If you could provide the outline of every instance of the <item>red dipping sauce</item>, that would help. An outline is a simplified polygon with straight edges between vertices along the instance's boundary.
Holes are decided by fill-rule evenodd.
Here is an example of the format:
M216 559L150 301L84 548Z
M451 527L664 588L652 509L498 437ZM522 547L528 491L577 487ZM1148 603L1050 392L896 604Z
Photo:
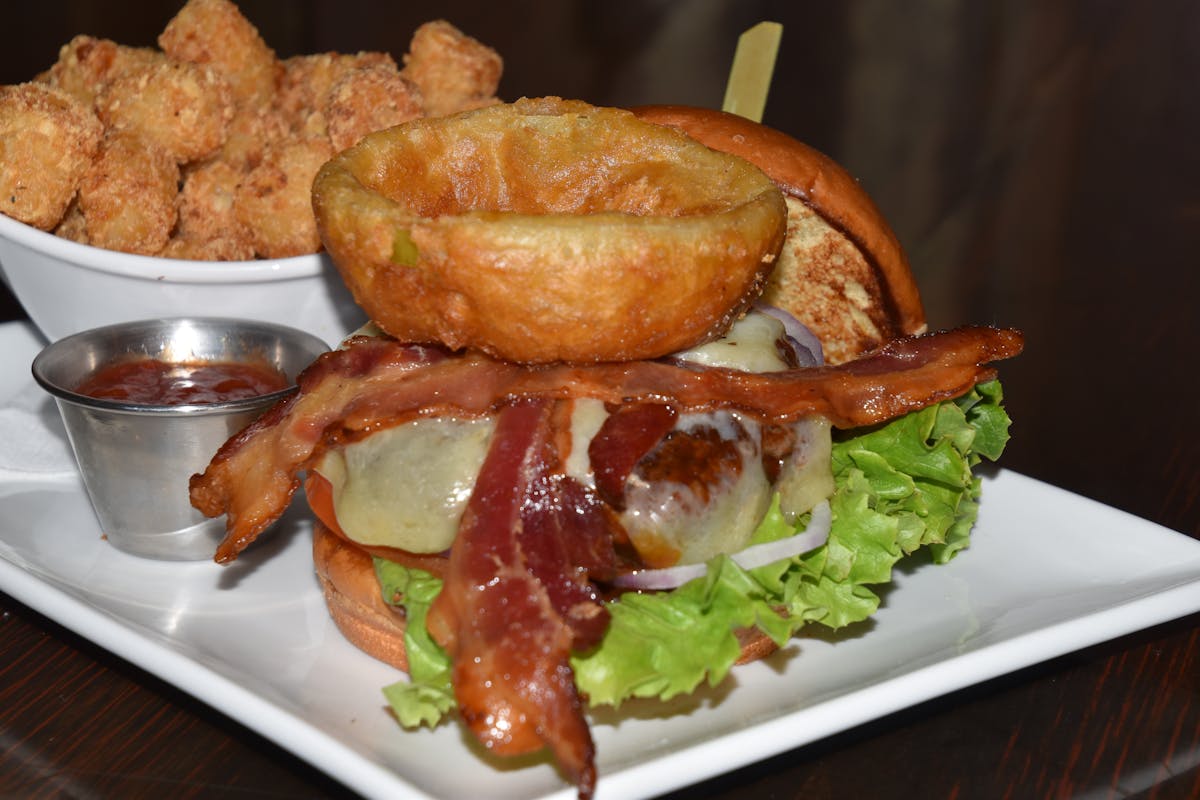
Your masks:
M283 373L267 363L213 362L172 363L156 359L144 359L115 362L102 367L81 383L74 391L90 397L144 405L187 405L210 404L256 397L284 389L290 385Z

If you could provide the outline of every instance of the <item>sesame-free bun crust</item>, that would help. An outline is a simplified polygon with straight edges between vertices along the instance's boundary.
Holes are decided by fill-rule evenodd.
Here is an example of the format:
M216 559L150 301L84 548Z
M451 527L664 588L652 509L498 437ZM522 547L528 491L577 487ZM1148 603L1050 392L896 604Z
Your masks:
M897 336L925 332L925 316L918 289L902 246L873 201L849 173L827 156L784 133L736 115L704 108L668 105L633 108L638 118L679 129L711 148L737 155L761 168L784 192L788 208L787 237L778 263L763 294L763 301L786 309L808 326L822 341L829 363L845 362Z
M783 243L787 219L786 200L772 181L744 160L707 148L680 132L641 121L628 111L555 98L536 98L440 118L423 118L367 136L323 166L313 186L313 203L321 238L356 301L383 330L402 341L439 342L453 349L474 348L517 363L631 361L668 355L719 335L758 297Z
M314 520L313 543L313 560L330 615L342 634L354 645L374 657L404 671L408 668L404 642L405 620L403 614L383 601L371 558L365 551L352 545L330 530L318 520Z

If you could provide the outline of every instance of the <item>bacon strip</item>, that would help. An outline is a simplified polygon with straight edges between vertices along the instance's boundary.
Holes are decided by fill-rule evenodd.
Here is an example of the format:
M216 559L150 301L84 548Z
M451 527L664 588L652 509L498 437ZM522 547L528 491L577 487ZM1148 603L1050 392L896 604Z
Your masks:
M596 534L605 539L602 518L598 526L575 522L581 516L565 503L573 499L562 490L561 469L553 447L552 403L544 400L516 403L499 412L496 430L451 551L444 584L426 619L431 634L452 659L454 688L462 719L487 748L503 756L534 752L548 745L583 799L591 796L595 783L594 747L569 662L571 650L596 644L607 625L607 613L587 579L586 567L574 562L574 539Z
M607 417L590 443L588 449L589 461L594 472L596 487L602 498L613 508L622 510L625 483L638 461L673 428L678 415L672 406L645 404L627 404L618 407Z
M640 402L670 405L683 412L731 408L769 423L789 421L818 413L843 428L874 424L964 393L975 384L995 376L988 363L1017 355L1023 346L1019 331L977 327L893 341L862 359L837 366L759 374L667 362L639 362L587 365L521 366L475 354L446 358L422 347L414 358L414 349L385 338L357 340L350 348L325 354L303 375L299 394L232 439L217 454L204 473L191 478L191 503L210 517L227 513L227 535L217 551L216 561L230 562L284 511L298 483L297 475L329 446L423 415L479 416L520 398L568 399L588 396L612 403Z
M227 514L227 536L218 549L216 560L221 563L232 560L285 510L299 482L300 465L310 458L321 443L327 427L336 423L349 399L378 376L387 375L394 378L446 359L444 352L434 348L400 343L380 337L365 336L349 339L344 348L325 353L298 376L298 392L287 397L231 438L218 450L204 475L193 475L189 483L192 504L210 517ZM262 502L253 502L257 491Z

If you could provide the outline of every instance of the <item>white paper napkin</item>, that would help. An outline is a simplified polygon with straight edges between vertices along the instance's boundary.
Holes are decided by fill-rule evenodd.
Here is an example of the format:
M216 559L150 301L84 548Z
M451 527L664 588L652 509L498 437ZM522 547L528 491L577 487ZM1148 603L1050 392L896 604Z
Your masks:
M23 379L18 379L0 405L0 483L54 482L77 479L78 475L74 458L54 400L29 376Z

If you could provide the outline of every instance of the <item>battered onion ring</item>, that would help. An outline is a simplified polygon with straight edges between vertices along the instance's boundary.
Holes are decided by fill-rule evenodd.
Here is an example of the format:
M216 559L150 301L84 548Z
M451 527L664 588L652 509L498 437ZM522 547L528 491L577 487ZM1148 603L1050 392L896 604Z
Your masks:
M627 111L554 98L528 99L447 117L421 119L368 136L321 168L313 186L313 202L321 238L358 302L385 331L400 339L479 349L522 363L620 361L653 358L684 349L722 332L757 296L783 243L787 205L773 182L745 160L709 149L676 130L640 121Z

